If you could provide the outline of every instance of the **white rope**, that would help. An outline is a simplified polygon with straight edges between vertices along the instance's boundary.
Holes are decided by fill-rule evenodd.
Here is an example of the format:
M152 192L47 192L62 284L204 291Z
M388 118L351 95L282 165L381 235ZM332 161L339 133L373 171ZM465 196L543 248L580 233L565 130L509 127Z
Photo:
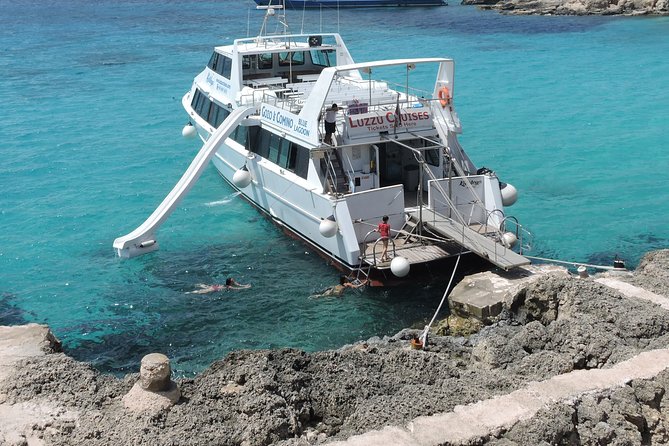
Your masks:
M554 259L551 259L525 255L526 258L542 261L564 264L575 266L583 266L592 268L596 269L607 270L618 270L625 269L624 267L608 266L596 265L578 262L566 261Z
M453 280L462 254L459 254L455 263L452 274L447 287L443 294L442 299L429 324L425 326L423 331L419 338L425 348L427 345L427 337L429 330L431 326L434 322L442 307L444 303Z

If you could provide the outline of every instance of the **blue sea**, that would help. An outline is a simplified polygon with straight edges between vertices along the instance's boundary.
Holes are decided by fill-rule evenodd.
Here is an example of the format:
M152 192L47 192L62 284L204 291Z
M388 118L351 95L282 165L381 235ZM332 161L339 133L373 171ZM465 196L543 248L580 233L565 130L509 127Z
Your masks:
M187 121L179 100L208 61L213 46L258 33L261 17L251 0L201 1L102 0L0 0L0 326L33 322L49 324L69 355L116 375L137 371L142 356L153 351L167 353L178 376L192 376L232 350L289 347L311 351L334 348L373 336L391 335L405 327L422 327L435 311L448 278L407 288L350 291L340 299L314 299L309 296L337 282L339 273L314 253L279 230L238 197L210 167L159 232L160 251L127 261L115 257L111 242L139 225L171 190L199 148L196 141L181 138L181 129ZM453 3L441 8L293 11L287 15L294 32L341 32L357 61L416 56L446 56L456 60L455 104L465 130L460 141L477 165L491 168L519 190L519 201L508 211L535 235L531 256L607 265L618 255L633 268L646 251L669 247L669 196L667 192L669 164L669 18L507 16ZM252 289L203 295L185 294L199 283L221 283L231 275Z

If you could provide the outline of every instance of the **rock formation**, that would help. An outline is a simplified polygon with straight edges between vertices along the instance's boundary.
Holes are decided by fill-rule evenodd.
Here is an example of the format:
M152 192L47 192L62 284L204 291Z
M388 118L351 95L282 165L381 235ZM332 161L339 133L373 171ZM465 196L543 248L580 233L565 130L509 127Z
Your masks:
M410 349L409 342L419 331L407 329L391 337L374 338L333 351L309 353L291 349L232 352L195 378L177 380L182 396L176 405L148 411L130 411L122 401L139 378L137 373L122 379L107 376L52 349L34 349L34 344L49 345L47 328L0 327L0 361L4 372L0 378L0 445L145 445L168 444L191 445L303 445L336 442L367 445L369 436L394 435L382 444L410 444L402 440L429 433L432 440L424 444L440 444L455 432L433 430L432 420L457 420L470 413L488 414L472 423L461 423L462 435L448 444L534 445L579 444L669 444L669 365L669 311L656 300L669 297L669 250L647 254L634 274L607 278L647 289L652 295L650 300L641 293L631 296L597 281L599 277L580 278L572 274L547 275L526 285L480 332L467 336L431 336L424 350ZM17 330L26 334L26 343L17 335Z
M531 14L546 15L627 15L631 16L644 15L669 15L669 0L463 0L462 4L469 5L477 5L484 9L494 9L506 14L527 15Z

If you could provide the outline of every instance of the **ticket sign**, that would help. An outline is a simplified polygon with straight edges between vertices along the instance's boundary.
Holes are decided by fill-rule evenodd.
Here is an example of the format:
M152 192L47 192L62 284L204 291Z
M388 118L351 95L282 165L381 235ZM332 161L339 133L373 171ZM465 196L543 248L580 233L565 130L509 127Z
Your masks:
M375 111L362 114L356 114L347 116L348 137L363 137L373 133L400 131L407 131L424 130L433 128L433 124L432 117L428 108L424 107L418 108L400 109L397 111Z

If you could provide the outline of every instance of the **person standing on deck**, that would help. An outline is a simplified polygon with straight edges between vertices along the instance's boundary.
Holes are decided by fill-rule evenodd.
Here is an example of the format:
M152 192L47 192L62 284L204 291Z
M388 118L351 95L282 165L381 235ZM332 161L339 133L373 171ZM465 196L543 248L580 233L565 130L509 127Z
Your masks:
M389 217L386 215L382 217L382 223L381 221L375 231L380 233L381 238L383 245L383 249L380 261L385 262L390 261L387 251L388 251L388 242L390 235L390 226L388 223Z
M325 112L325 131L324 142L330 145L334 145L333 143L332 136L336 130L336 124L338 108L337 104L333 103L331 107L327 108Z

